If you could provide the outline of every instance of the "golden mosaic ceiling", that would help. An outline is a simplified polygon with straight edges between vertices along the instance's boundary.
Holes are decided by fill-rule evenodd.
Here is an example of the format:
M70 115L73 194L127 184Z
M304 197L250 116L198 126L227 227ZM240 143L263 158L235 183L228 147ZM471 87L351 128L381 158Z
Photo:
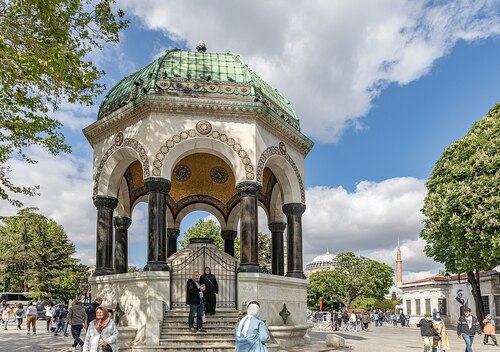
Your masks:
M184 198L195 195L204 195L212 197L220 201L225 204L236 194L236 187L235 178L231 169L225 161L214 155L206 153L196 153L188 156L179 161L174 168L170 178L171 182L171 189L169 194L176 203Z

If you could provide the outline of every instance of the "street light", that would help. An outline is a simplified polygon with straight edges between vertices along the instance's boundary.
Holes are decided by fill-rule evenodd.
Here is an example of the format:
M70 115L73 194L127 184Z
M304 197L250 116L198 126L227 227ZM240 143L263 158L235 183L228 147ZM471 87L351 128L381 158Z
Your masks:
M46 281L48 282L49 298L51 298L51 288L50 284L51 286L51 281L50 280Z

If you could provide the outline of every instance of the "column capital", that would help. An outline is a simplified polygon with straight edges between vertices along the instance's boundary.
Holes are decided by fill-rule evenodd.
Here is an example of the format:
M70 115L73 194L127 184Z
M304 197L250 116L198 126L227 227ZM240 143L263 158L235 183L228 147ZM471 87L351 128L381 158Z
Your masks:
M165 194L169 192L171 187L171 182L167 179L160 177L149 177L145 179L144 180L144 184L148 192L148 194L151 193L165 193Z
M237 235L237 231L233 230L221 230L221 237L225 240L230 240L234 241L236 239Z
M304 204L300 203L287 203L289 204L284 204L282 208L285 215L289 216L298 215L302 215L307 207Z
M111 196L103 195L97 195L93 197L93 202L97 209L98 208L105 208L109 210L113 210L117 207L118 203L118 202L117 198Z
M262 186L260 183L253 181L243 181L239 183L238 183L236 187L238 195L241 197L242 196L255 196L262 190Z
M285 229L287 224L284 222L273 222L268 224L268 227L271 232L283 232Z
M119 216L115 216L114 219L113 223L115 228L121 230L127 230L130 226L132 222L131 218L127 217Z
M176 239L179 237L180 233L180 229L172 228L167 228L167 238L171 238Z

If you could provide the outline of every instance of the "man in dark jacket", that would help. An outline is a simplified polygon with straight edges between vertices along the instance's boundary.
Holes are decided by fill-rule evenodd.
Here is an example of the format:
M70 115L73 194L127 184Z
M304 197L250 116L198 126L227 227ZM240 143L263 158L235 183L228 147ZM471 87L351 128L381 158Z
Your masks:
M88 306L86 311L88 319L88 324L90 324L96 317L96 308L100 306L102 303L102 298L98 297L99 298L96 298L94 302L93 302Z
M428 352L432 351L433 341L433 337L436 332L434 328L433 329L432 317L431 313L428 312L424 314L424 318L421 319L417 325L417 327L420 327L422 339L423 339L424 348L424 352Z
M194 317L196 313L197 319L197 327L198 331L203 332L207 332L203 327L203 321L202 321L204 312L203 293L205 290L205 285L200 284L199 280L200 276L199 272L195 272L192 274L192 278L187 281L187 285L186 304L189 304L190 310L188 320L189 330L192 332L196 332L196 329L194 329Z
M481 335L481 328L477 318L472 316L470 307L464 310L464 315L459 318L457 325L457 333L458 337L463 339L466 345L466 352L472 352L472 346L475 334Z

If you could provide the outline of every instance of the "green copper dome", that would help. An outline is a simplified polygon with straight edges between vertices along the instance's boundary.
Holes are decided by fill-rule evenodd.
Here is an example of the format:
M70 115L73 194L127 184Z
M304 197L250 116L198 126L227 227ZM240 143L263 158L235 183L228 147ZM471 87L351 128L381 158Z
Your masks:
M144 94L155 95L187 96L192 97L213 99L219 97L227 99L228 96L235 96L246 97L254 102L260 101L272 110L279 117L299 131L300 129L299 121L293 109L286 99L275 89L268 84L256 74L235 53L208 53L201 50L197 52L191 52L174 49L167 51L160 57L140 70L124 78L111 89L100 106L98 119L101 119Z

